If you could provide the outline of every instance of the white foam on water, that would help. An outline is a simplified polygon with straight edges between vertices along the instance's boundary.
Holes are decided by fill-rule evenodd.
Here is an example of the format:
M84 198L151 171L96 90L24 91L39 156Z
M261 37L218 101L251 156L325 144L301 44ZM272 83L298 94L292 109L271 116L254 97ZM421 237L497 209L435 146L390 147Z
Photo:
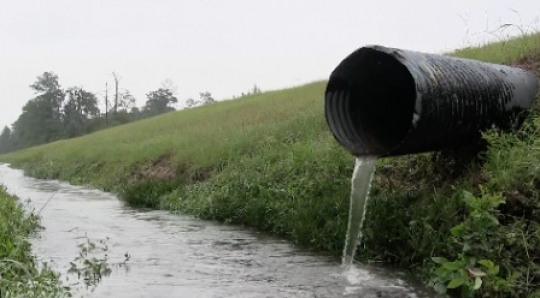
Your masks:
M359 268L354 266L349 266L342 274L348 282L352 285L364 284L365 283L371 280L373 280L373 276L370 275L368 271Z
M344 296L362 293L362 294L375 293L378 291L383 291L390 290L391 293L396 291L407 294L406 298L419 298L416 294L411 292L409 287L407 287L406 282L400 279L386 279L378 277L370 273L368 270L353 265L346 268L341 275L347 281L348 285L345 286L343 294Z

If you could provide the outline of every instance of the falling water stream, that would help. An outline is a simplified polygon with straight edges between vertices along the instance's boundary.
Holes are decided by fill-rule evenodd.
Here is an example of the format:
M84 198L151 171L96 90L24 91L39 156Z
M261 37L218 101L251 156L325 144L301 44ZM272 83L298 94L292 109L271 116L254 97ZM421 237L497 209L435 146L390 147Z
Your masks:
M125 205L114 196L105 192L52 180L39 180L24 176L22 172L0 164L0 181L9 191L30 204L36 210L41 210L41 223L44 227L32 241L34 252L41 261L47 262L65 278L71 261L78 255L78 245L87 237L93 240L107 239L110 262L114 264L122 262L127 251L131 255L126 267L113 267L113 273L104 279L88 297L134 298L138 297L237 298L286 298L290 297L307 298L360 297L366 298L383 297L396 298L437 297L434 293L404 273L394 272L375 265L355 264L345 271L336 257L301 249L284 240L241 227L200 220L188 216L153 210L138 210ZM354 185L368 184L374 162L369 160L357 166ZM353 188L355 196L362 197L361 193L367 193L367 185L362 188ZM359 216L355 216L350 230L359 231ZM356 212L362 210L363 199L356 199L358 204L351 207ZM350 231L349 243L354 245L357 232Z
M342 263L345 268L350 268L352 265L356 251L360 241L362 240L362 230L367 204L369 197L369 192L375 168L377 157L375 156L364 156L356 158L354 169L351 181L351 190L349 212L348 225L343 256Z

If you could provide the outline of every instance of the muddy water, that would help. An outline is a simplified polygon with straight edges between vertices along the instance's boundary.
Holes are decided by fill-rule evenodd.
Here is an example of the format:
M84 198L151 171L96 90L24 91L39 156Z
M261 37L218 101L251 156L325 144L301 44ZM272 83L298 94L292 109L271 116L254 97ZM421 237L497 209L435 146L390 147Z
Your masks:
M207 221L200 221L187 216L173 215L166 212L136 210L125 206L112 195L102 192L48 180L38 180L26 177L19 171L0 164L0 183L38 210L43 207L41 224L45 227L33 241L34 251L42 261L46 261L62 273L66 272L78 252L77 244L81 243L85 236L91 239L107 239L109 260L113 264L123 261L123 256L127 251L131 257L126 266L119 268L114 267L112 274L104 279L88 297L193 297L197 298L216 297L258 298L271 297L436 297L419 286L415 287L402 275L371 267L356 266L344 273L339 259L297 249L285 241L261 235L254 231Z

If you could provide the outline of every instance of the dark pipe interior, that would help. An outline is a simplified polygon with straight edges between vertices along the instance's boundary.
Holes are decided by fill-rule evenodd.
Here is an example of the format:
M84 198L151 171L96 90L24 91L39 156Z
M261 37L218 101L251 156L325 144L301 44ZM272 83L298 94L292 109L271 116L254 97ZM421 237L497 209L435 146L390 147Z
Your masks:
M371 154L384 155L401 143L406 136L412 124L416 95L415 81L407 68L391 55L371 48L361 48L343 61L336 69L330 78L327 88L327 101L327 120L331 123L330 126L337 138L346 146L365 146L369 148L347 148L352 151L361 154ZM336 100L335 94L347 94L346 99ZM345 119L336 119L340 117Z

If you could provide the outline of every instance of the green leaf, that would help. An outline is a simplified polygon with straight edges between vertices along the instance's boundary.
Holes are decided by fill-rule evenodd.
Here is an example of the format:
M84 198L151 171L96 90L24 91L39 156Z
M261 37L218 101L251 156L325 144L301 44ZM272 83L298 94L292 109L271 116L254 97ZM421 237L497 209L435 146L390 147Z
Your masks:
M449 271L448 269L443 267L440 267L434 270L434 274L438 276L445 276Z
M463 235L465 229L463 224L462 223L457 225L453 227L452 227L450 231L453 236L458 237L462 235Z
M458 287L462 285L465 281L462 277L457 277L449 282L447 286L448 289L453 289Z
M467 205L471 206L474 202L476 198L469 192L467 191L463 191L463 200Z
M447 262L443 264L443 268L444 267L451 270L457 270L462 269L463 265L456 261L452 262Z
M499 266L497 266L499 265L495 266L492 268L488 269L488 274L493 275L497 275L499 272Z
M446 258L442 257L434 257L430 258L436 263L439 264L443 264L448 262L448 260Z
M474 290L478 290L481 286L482 285L482 281L480 277L476 277L475 282L473 288Z
M501 204L505 204L506 202L504 197L499 195L493 195L495 196L491 196L490 204L492 209L497 207Z
M495 216L488 214L487 217L492 223L492 224L497 225L499 225L499 221L498 220Z
M493 262L489 260L483 259L484 260L480 260L478 263L489 269L494 267L495 266Z

